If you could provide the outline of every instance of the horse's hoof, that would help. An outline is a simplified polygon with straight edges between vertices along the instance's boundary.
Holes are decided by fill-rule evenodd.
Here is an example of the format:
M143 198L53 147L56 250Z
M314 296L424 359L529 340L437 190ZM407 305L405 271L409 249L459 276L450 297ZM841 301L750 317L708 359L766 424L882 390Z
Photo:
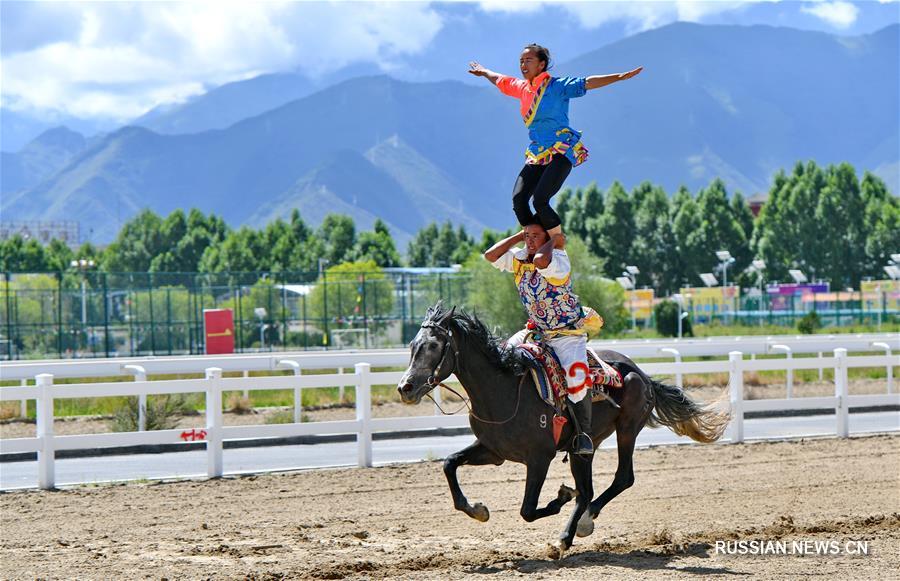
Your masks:
M578 522L576 533L577 537L586 537L593 533L594 529L594 522L589 509L583 513Z
M577 490L562 484L559 489L558 494L558 499L564 503L569 502L577 496Z
M548 549L548 556L550 559L557 560L562 559L565 553L569 546L561 539L549 544Z
M476 503L472 508L470 513L469 513L471 517L481 522L486 522L490 519L490 514L488 508L481 503Z

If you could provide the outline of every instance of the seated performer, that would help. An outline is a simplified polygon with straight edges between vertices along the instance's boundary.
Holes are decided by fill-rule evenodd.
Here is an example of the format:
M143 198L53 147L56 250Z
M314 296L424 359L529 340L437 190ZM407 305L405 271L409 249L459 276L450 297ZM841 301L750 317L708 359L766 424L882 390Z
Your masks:
M591 424L591 397L586 397L590 391L590 381L587 360L587 336L585 311L572 289L570 261L564 248L565 240L563 235L550 236L536 219L519 233L498 242L484 253L484 258L499 270L513 272L520 297L529 315L529 328L516 333L506 343L510 348L521 344L529 333L536 332L542 336L542 342L553 350L566 373L568 397L580 430L575 439L574 450L576 454L589 455L593 453L592 440L588 434ZM513 249L514 245L523 241L526 247Z

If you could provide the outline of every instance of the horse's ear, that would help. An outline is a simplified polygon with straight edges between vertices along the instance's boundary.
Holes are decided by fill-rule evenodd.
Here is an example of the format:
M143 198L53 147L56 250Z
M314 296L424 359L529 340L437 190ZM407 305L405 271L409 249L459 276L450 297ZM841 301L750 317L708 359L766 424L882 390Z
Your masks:
M452 319L453 315L455 314L455 310L456 306L453 306L449 312L448 312L442 317L440 322L442 323L448 320Z

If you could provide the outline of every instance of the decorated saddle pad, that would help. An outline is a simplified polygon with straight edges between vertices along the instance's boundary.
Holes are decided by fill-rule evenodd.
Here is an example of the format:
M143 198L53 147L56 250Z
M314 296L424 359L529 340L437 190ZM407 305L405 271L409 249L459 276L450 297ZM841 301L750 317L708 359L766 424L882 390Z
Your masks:
M524 343L517 347L525 354L532 363L530 371L540 396L544 401L558 409L564 408L567 394L566 372L551 349L545 349L542 345L531 343ZM598 401L608 399L613 405L617 405L609 396L607 388L621 388L623 384L622 376L616 369L609 364L600 360L591 348L587 348L588 364L591 374L592 401Z

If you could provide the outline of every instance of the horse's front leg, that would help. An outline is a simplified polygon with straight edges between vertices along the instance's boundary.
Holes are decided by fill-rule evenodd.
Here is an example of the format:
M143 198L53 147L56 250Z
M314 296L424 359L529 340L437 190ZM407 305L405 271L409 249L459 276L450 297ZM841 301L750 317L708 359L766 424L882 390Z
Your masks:
M456 472L459 465L483 465L490 464L499 465L503 463L504 459L488 449L476 439L476 442L468 447L447 457L444 462L444 472L449 485L455 508L464 512L471 517L485 523L490 517L489 509L481 503L470 505L459 484Z
M576 496L576 490L561 484L557 498L550 501L545 507L538 509L537 505L542 487L545 481L552 456L530 460L527 465L526 489L520 513L523 519L529 522L559 513L562 507Z
M560 534L558 541L551 546L551 558L561 558L566 550L571 547L576 531L580 517L589 510L590 500L593 494L592 473L592 467L593 455L587 457L576 454L569 454L571 471L574 478L577 491L576 506L564 529Z

